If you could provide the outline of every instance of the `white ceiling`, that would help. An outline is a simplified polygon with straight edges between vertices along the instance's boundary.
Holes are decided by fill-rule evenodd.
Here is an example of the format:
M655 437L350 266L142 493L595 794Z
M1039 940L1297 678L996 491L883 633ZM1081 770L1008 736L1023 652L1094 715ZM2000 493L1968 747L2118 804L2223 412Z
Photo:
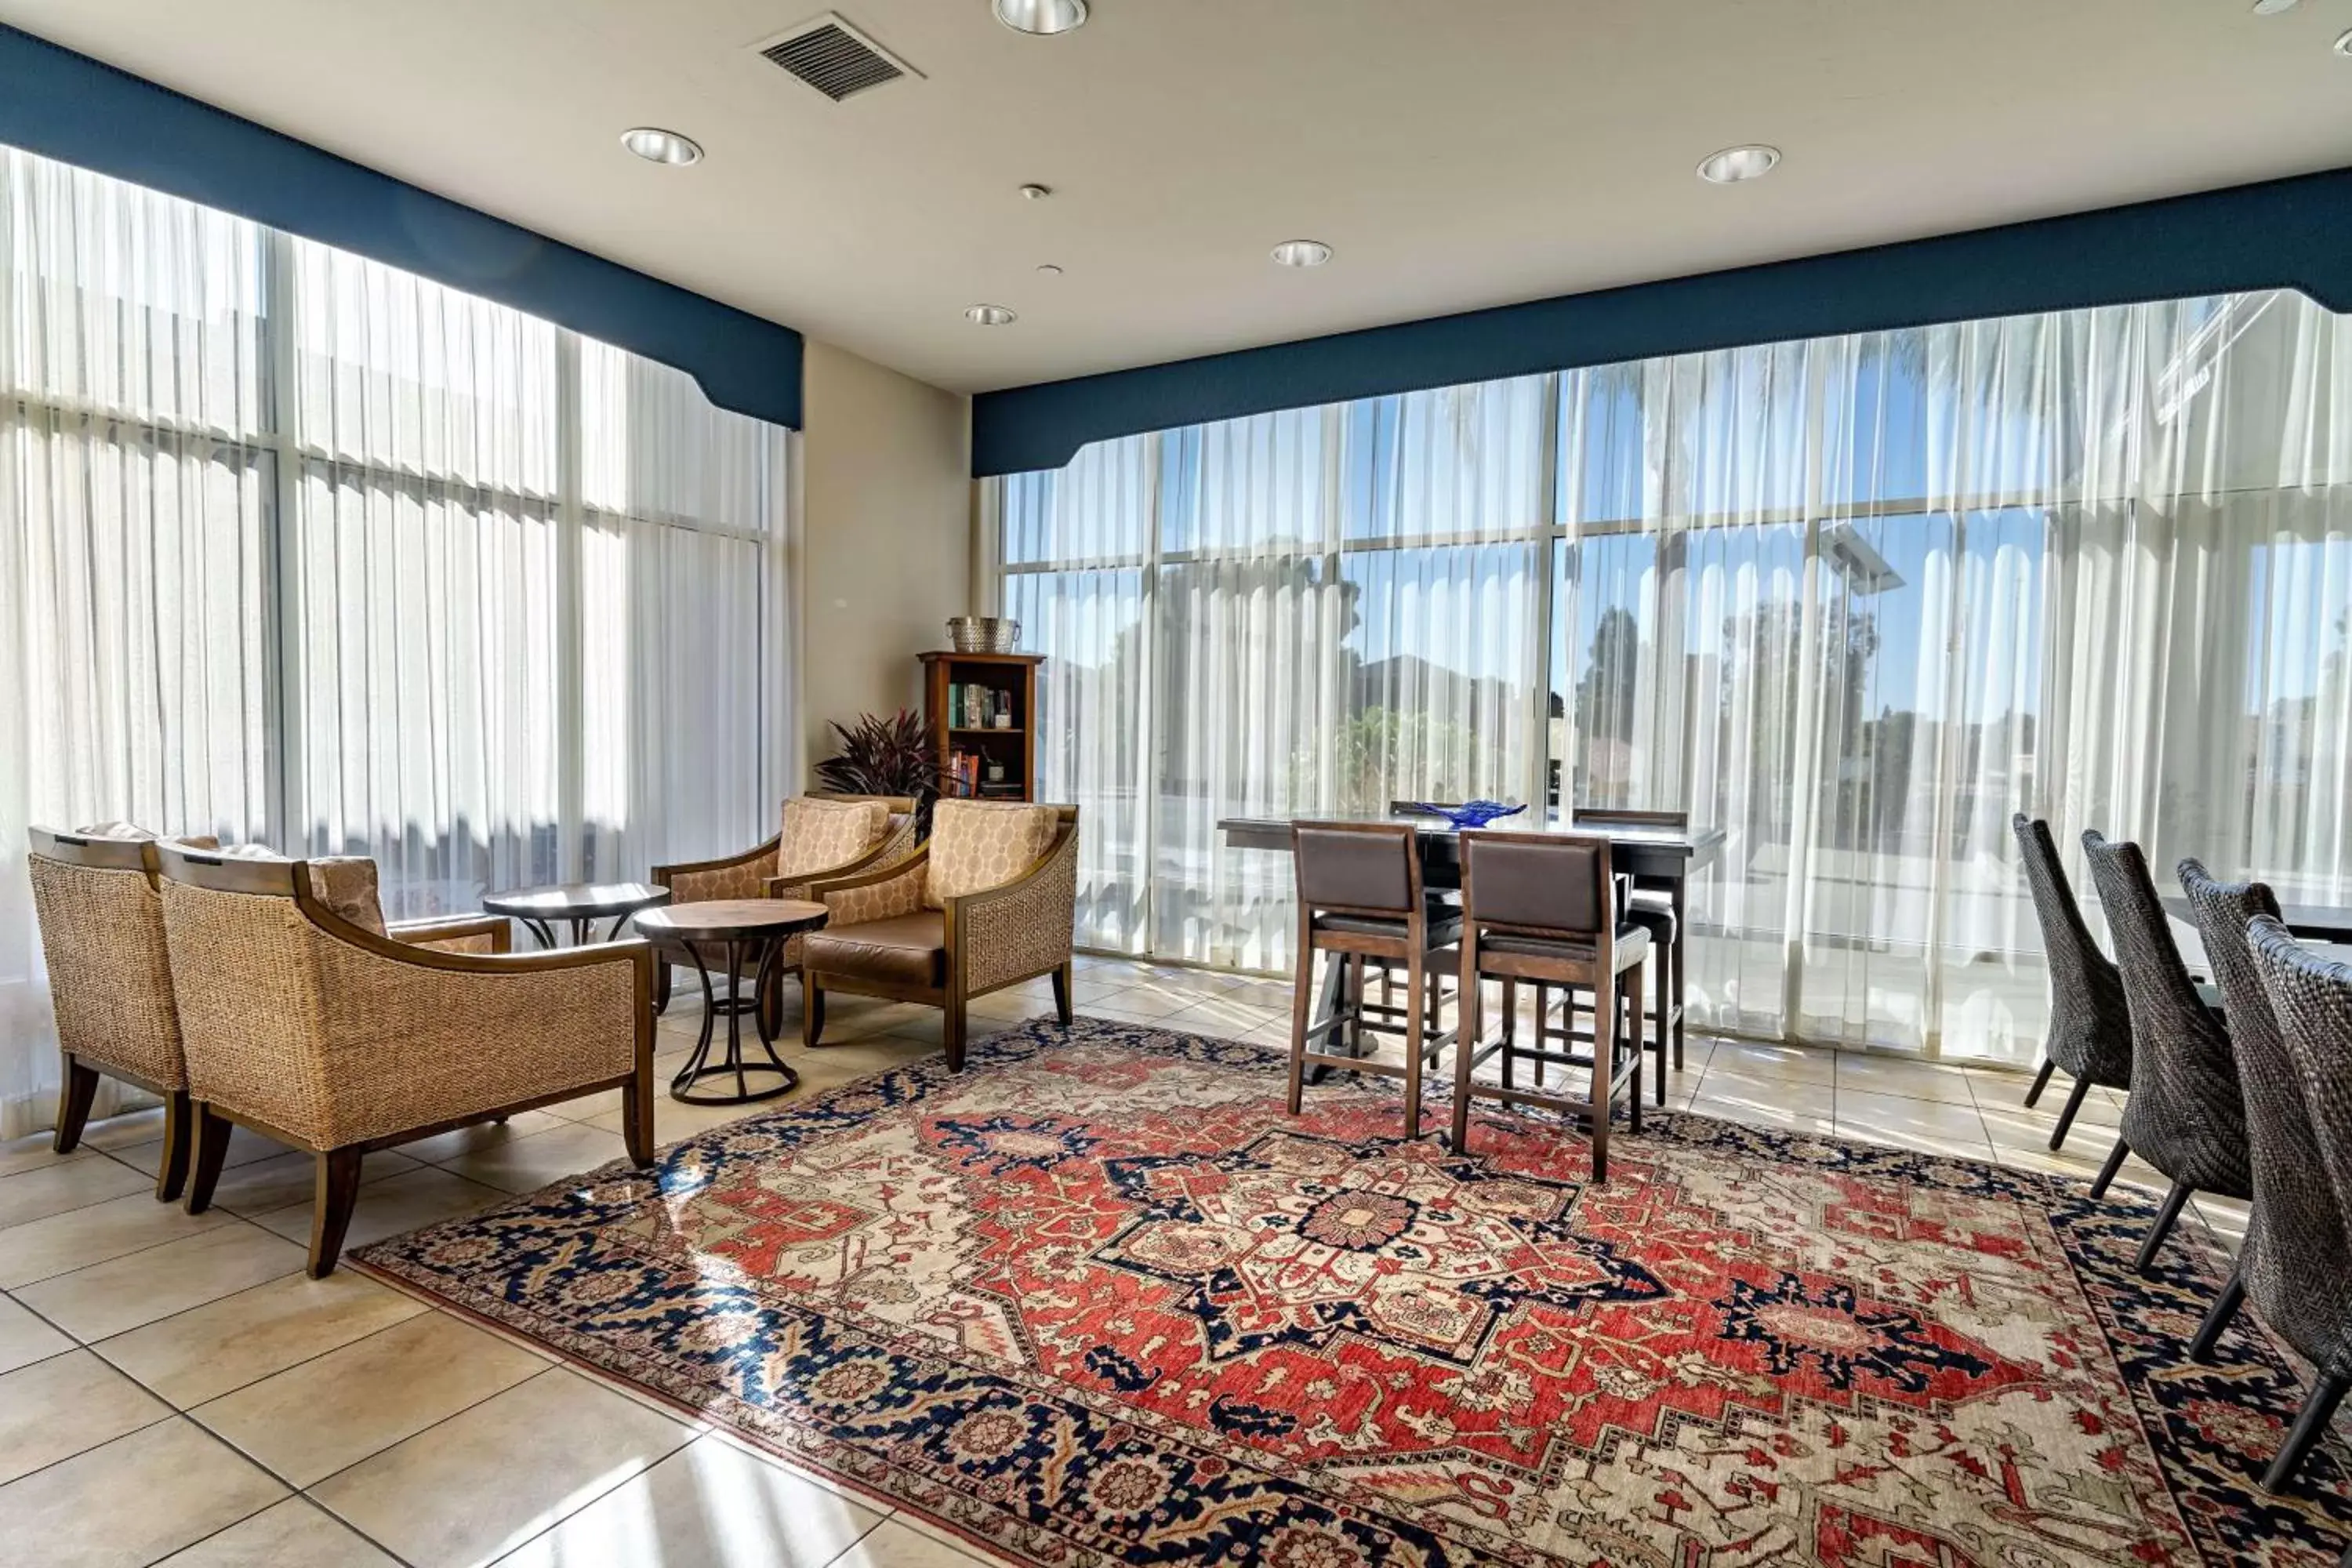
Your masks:
M819 10L808 0L0 0L0 19L440 193L958 390L988 389L1644 279L1961 229L2352 163L2352 62L2329 47L2352 23L2352 0L2313 0L2265 19L2245 0L1100 0L1078 33L1033 39L998 26L985 0L839 0L841 13L925 74L834 105L747 50ZM1718 189L1692 174L1705 153L1748 140L1780 145L1787 161L1763 182ZM709 151L698 167L661 169L626 154L617 133L646 122L685 131ZM1338 259L1317 271L1276 268L1267 248L1296 236L1329 241ZM1017 325L978 329L961 313L981 300L1015 307ZM1053 185L1052 200L1020 199L1024 180Z

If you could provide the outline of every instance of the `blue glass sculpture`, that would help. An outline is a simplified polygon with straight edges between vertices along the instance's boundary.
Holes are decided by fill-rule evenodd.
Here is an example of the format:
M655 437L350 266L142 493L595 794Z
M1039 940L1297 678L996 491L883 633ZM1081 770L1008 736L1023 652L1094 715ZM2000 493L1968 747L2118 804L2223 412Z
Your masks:
M1495 821L1517 815L1526 810L1525 805L1510 805L1493 800L1474 800L1452 806L1441 805L1424 802L1413 803L1415 809L1424 814L1445 818L1458 829L1474 829L1485 826Z

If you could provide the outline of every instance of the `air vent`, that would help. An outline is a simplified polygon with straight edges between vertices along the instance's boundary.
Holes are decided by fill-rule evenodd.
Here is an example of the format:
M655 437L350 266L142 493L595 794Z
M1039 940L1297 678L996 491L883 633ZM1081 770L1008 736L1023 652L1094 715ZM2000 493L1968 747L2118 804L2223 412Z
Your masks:
M764 58L835 101L908 76L919 77L920 73L887 52L838 15L827 13L754 47Z

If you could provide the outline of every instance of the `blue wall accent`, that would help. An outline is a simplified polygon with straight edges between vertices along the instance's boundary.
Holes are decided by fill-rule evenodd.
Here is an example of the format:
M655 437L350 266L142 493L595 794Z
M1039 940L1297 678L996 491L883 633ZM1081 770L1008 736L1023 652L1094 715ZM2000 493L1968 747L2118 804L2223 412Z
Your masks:
M2296 288L2333 311L2352 310L2352 170L2341 170L2066 216L1553 299L982 395L973 399L972 458L974 477L1058 468L1090 441L1282 409L1688 352L1951 321L2274 288Z
M801 425L803 340L799 332L511 225L11 27L0 26L0 142L160 190L445 282L688 372L718 405L797 428Z

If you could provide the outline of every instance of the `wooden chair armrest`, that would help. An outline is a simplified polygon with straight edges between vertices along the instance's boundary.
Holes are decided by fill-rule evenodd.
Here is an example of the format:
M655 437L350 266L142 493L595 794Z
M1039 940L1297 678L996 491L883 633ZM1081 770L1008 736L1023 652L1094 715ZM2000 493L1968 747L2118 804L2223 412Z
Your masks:
M908 874L928 864L927 846L904 858L878 867L869 866L866 868L847 875L831 876L806 881L804 897L819 902L828 894L886 882Z
M815 884L857 876L868 870L902 868L901 856L912 840L912 821L909 817L903 827L887 832L871 848L837 866L814 871L766 877L763 883L768 898L816 899Z
M488 937L491 954L502 954L510 952L512 923L507 917L482 915L432 917L390 923L387 932L394 940L413 945L434 944L473 937Z
M653 866L648 875L649 880L657 886L670 887L674 877L684 874L703 873L733 869L764 858L772 863L780 848L781 837L781 834L772 837L761 845L739 853L695 862Z

